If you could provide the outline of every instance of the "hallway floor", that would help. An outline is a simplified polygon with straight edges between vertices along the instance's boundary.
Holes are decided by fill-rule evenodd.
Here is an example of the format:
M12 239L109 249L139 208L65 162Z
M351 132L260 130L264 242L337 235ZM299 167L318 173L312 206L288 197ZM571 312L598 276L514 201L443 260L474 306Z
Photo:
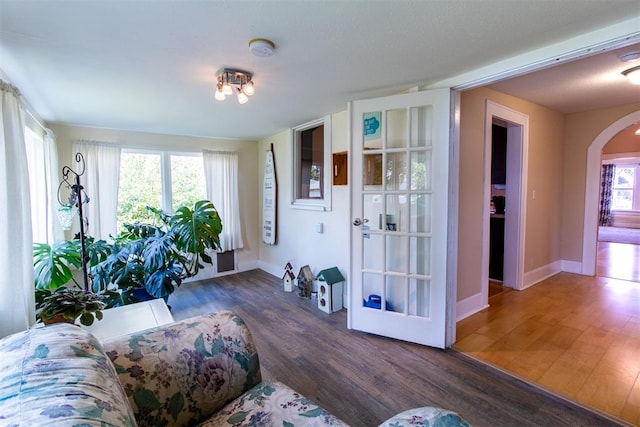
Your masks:
M490 307L458 323L456 349L538 385L557 394L635 425L640 425L640 283L600 276L590 277L566 273L560 273L523 291L504 292L489 298ZM637 264L640 259L636 254L635 260L623 264ZM600 244L603 249L611 249L610 244Z

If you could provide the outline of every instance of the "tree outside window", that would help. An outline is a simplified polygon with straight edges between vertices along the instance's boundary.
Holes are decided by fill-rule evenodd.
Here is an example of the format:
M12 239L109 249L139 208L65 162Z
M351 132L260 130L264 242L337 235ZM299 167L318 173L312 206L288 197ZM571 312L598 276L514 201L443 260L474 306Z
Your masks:
M192 207L196 201L206 199L206 187L204 177L203 163L201 154L197 153L144 152L127 150L122 152L121 156L120 177L118 200L118 231L121 231L122 224L127 223L153 221L153 215L145 208L149 206L162 209L168 213L175 212L180 206L187 206Z

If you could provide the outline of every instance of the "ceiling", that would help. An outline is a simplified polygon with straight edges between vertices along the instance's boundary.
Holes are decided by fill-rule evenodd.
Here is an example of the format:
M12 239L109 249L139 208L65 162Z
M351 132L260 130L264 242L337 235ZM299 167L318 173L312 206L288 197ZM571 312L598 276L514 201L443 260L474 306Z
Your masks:
M139 0L0 0L0 68L44 120L48 122L172 134L257 140L330 113L345 110L348 101L397 93L412 87L426 85L630 19L640 18L640 0L560 1L455 0L385 0L375 1L341 0L153 1ZM619 73L625 67L618 59L615 51L596 56L492 85L496 89L566 113L640 101L640 90L631 87ZM245 106L230 98L223 102L213 100L216 70L225 66L253 71L256 93ZM276 53L270 58L252 57L247 42L256 37L270 38L276 45Z

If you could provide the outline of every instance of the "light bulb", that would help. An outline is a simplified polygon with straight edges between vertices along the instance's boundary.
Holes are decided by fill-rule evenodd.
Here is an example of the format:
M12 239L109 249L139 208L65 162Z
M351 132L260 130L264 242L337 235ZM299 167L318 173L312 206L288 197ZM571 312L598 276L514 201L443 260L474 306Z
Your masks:
M243 91L247 96L251 96L255 93L255 89L253 81L250 81L243 85Z
M222 89L222 93L225 95L232 95L233 93L233 89L231 85L227 82L223 84Z
M248 100L247 94L243 93L239 88L237 92L238 102L241 104L245 104Z
M224 101L226 98L225 94L222 92L221 87L218 87L215 92L215 99L219 101Z
M631 83L633 84L640 85L640 66L636 66L622 72L623 75L628 78Z

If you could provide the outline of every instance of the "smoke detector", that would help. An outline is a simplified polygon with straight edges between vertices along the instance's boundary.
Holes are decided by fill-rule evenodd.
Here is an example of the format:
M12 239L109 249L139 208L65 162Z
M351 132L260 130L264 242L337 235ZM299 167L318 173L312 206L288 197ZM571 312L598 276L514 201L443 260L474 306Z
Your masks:
M249 41L249 48L251 52L254 56L261 57L269 57L273 55L275 47L275 44L271 41L267 39L261 38L257 38Z

